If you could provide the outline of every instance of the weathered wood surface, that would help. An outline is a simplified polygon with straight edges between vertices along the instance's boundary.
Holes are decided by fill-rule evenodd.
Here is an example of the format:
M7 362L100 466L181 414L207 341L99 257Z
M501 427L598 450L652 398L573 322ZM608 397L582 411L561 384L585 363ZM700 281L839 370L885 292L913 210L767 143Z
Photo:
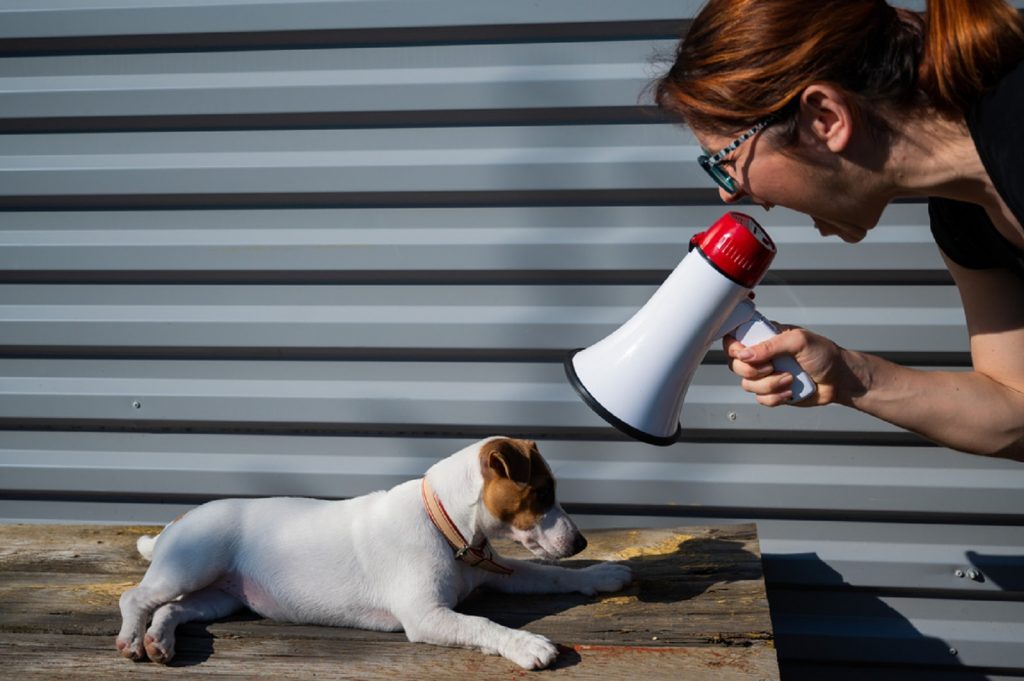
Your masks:
M134 679L387 679L520 678L531 675L506 660L471 651L407 643L403 635L347 629L282 624L243 614L213 623L191 623L179 628L178 655L169 667L126 661L114 651L114 638L121 623L117 603L120 593L140 580L146 565L133 548L136 537L155 528L102 526L0 525L0 674L5 678L107 680ZM779 678L755 528L747 525L668 529L588 531L589 549L565 564L582 566L597 560L622 560L634 569L637 581L621 593L590 597L580 595L516 597L488 593L472 596L460 609L544 635L559 643L562 653L549 675L570 679L651 679L737 681L775 680ZM502 555L526 556L518 546L499 545Z

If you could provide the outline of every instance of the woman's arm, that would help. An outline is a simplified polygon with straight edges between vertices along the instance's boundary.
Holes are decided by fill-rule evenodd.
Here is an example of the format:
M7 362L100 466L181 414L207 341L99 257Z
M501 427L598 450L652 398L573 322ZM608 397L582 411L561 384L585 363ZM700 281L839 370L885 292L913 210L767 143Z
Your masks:
M969 270L947 262L960 291L968 325L973 371L922 371L900 366L874 355L846 350L829 340L802 329L791 329L763 343L746 348L729 337L724 345L733 371L741 376L744 389L756 394L760 403L773 406L787 402L790 376L773 373L769 360L776 355L791 353L818 384L818 392L800 406L834 403L847 405L960 451L1024 461L1024 281L1006 270Z

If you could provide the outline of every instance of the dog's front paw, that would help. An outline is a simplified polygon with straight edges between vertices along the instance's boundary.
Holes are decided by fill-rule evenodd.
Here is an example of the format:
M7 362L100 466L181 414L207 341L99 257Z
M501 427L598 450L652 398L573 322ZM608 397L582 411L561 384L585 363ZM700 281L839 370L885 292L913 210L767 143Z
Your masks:
M121 655L126 658L133 661L138 662L145 660L146 656L142 641L137 637L132 637L124 635L119 635L116 640L116 646Z
M587 595L593 595L600 592L612 592L620 590L633 580L633 573L631 569L623 564L608 562L604 562L579 570L580 585L578 590Z
M552 664L559 654L555 645L549 640L542 636L523 631L516 631L500 652L503 656L527 670L542 669Z

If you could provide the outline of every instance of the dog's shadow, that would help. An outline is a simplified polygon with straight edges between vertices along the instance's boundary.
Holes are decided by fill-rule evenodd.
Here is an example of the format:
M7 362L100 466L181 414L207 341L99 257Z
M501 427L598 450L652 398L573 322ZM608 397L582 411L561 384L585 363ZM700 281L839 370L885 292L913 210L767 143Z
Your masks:
M622 591L591 596L578 593L556 594L504 594L489 590L481 590L474 593L457 608L461 612L485 617L506 626L531 630L531 625L540 620L553 619L552 628L561 629L559 618L571 629L570 620L579 621L592 617L599 618L606 614L600 607L609 601L620 608L649 611L645 606L651 604L678 604L699 597L716 584L763 579L760 558L746 549L743 542L713 537L680 537L669 546L662 546L653 552L637 551L628 558L613 561L630 566L634 574L634 581ZM571 648L560 646L560 655L553 669L574 666L581 661L580 655ZM557 564L572 568L583 568L603 561L597 560L563 560Z
M219 623L240 623L265 621L262 617L247 609L243 609L229 616L212 621L193 621L179 625L176 631L176 637L175 656L167 666L172 667L189 667L199 665L207 661L214 653L216 641L219 637L210 631L210 626Z
M559 618L574 609L573 618L588 617L588 608L599 608L610 599L626 608L632 604L667 604L680 603L699 597L713 585L762 578L760 558L745 549L743 542L713 537L679 537L669 545L654 551L626 551L627 558L613 560L629 566L634 574L633 582L621 591L590 596L578 593L554 594L505 594L484 588L472 594L456 608L460 612L484 617L511 628L532 630L530 625L542 620L553 619L552 627L560 628ZM211 622L191 622L178 627L177 655L170 665L184 667L202 664L213 655L217 638L224 635L211 633ZM247 609L216 622L221 623L241 623L247 631L251 626L271 634L278 627L294 627L264 620ZM553 668L571 667L582 661L580 655L571 648L560 646L560 655ZM596 564L602 560L570 559L558 561L557 565L577 569ZM402 633L361 632L361 637L406 640Z
M704 593L711 584L761 578L760 558L746 550L742 542L711 537L679 538L673 548L649 553L643 552L614 562L628 565L634 573L633 583L614 596L633 596L641 603L676 603L692 599ZM553 616L570 609L599 601L607 595L589 596L577 593L559 594L503 594L488 590L480 590L469 597L457 608L462 613L485 616L509 627L522 627L538 619ZM603 561L597 560L570 560L558 561L558 565L571 568L583 568Z

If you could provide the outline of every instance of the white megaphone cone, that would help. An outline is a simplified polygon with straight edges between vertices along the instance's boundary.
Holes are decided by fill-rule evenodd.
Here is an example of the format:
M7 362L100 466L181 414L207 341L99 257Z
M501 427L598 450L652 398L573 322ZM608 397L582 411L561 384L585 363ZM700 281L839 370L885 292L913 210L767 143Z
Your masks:
M665 446L675 442L681 433L680 414L689 382L712 342L729 333L748 346L777 334L779 330L755 310L750 294L767 270L776 252L775 244L754 219L742 213L730 212L690 241L690 251L650 299L629 321L604 339L587 348L572 353L564 364L570 382L588 405L611 424L634 439ZM775 369L794 375L792 402L804 399L814 393L815 385L792 357L775 358Z

